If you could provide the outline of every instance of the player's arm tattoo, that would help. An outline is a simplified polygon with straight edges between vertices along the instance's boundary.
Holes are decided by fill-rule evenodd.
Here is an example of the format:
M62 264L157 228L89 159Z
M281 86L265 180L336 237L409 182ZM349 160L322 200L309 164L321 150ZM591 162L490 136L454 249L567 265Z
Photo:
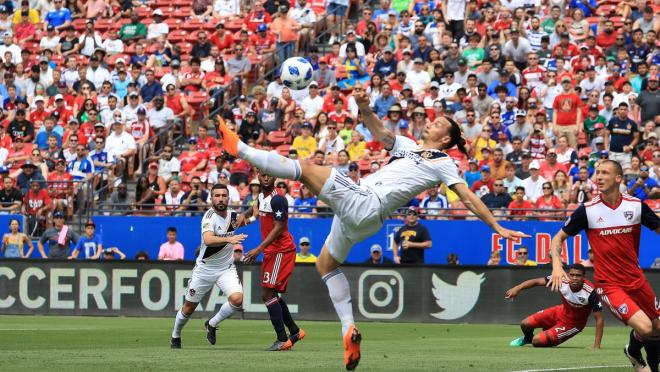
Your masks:
M390 131L384 127L383 123L376 115L369 106L368 104L359 104L359 110L362 115L364 123L374 138L384 144L384 148L389 151L393 148L395 140L395 135Z

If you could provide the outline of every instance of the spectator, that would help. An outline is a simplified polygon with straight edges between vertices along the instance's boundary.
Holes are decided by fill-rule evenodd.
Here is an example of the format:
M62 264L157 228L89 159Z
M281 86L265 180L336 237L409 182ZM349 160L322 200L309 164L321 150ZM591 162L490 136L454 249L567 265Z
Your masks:
M583 130L577 124L583 122L582 117L581 102L579 96L573 91L571 78L565 75L561 80L563 92L556 97L553 104L552 128L556 136L564 134L568 138L570 147L577 148L577 134Z
M317 261L317 257L309 251L311 246L310 239L307 237L300 238L298 243L300 252L296 254L295 263L314 263Z
M32 241L26 234L20 231L20 224L18 219L11 219L9 225L9 232L4 234L2 240L2 256L5 258L29 258L33 252L34 248ZM27 244L28 248L27 252L24 252L24 248Z
M210 199L210 195L205 189L199 176L193 176L190 182L191 190L183 194L181 204L184 209L190 211L204 212L208 208L208 204L207 204Z
M499 266L501 261L501 255L499 250L497 250L491 252L489 259L487 263L487 266Z
M432 187L427 190L427 195L420 204L420 207L423 208L425 214L427 219L439 219L439 215L441 214L443 209L447 209L449 206L447 199L444 195L439 194L438 187Z
M87 259L96 260L100 258L101 253L103 250L103 246L101 236L95 232L96 226L92 220L88 220L85 224L85 234L80 237L72 253L68 258L70 260L78 259L80 252L83 252L82 259Z
M533 204L527 200L525 200L525 188L521 186L518 186L514 194L514 198L512 202L508 205L509 212L513 220L527 220L523 216L531 215L534 213L530 210L534 208Z
M507 192L504 186L503 180L500 179L493 182L493 191L485 194L481 196L481 199L486 206L491 210L496 209L505 209L509 206L512 201L511 196Z
M33 164L31 160L26 160L21 167L21 172L16 178L16 183L19 188L23 194L25 194L33 181L39 182L40 187L45 187L46 183L44 178L37 166Z
M418 222L418 213L413 207L406 210L406 224L395 233L394 240L395 245L393 250L394 262L398 264L412 264L416 263L420 264L424 264L424 250L432 248L432 243L430 234L427 228Z
M638 125L628 117L628 103L622 102L618 107L616 116L612 117L609 121L604 138L605 149L609 149L610 159L618 162L623 167L624 171L630 167L632 152L635 149L639 139Z
M459 259L457 254L455 253L449 253L446 259L446 264L451 266L455 266L459 265Z
M146 34L147 41L154 41L162 37L166 37L169 33L169 28L168 24L164 21L164 17L163 13L161 9L155 9L152 13L153 21L147 28L147 36Z
M540 218L540 220L545 221L555 220L560 217L561 217L562 213L563 205L561 201L554 193L553 186L551 182L544 182L542 186L543 195L538 197L535 202L535 208L541 210L548 210L548 212L544 212L540 211L536 213L540 216L548 216L544 218Z
M302 132L300 136L295 137L293 141L292 148L297 150L300 158L305 159L309 158L317 148L317 144L316 139L312 135L313 127L310 122L305 122L301 128Z
M3 180L3 188L0 192L0 214L7 214L20 213L23 197L22 193L18 188L14 187L14 180L6 175Z
M73 20L72 17L71 12L68 8L63 8L63 0L53 0L54 8L47 13L44 18L44 28L51 26L56 30L60 31L63 30L71 24Z
M183 260L184 256L184 248L182 244L177 241L177 229L174 227L167 227L167 241L161 245L159 251L158 256L158 260L163 260L167 261L176 260Z
M516 266L537 266L536 262L528 259L528 250L526 246L520 246L516 253L516 262L513 264Z
M128 44L139 41L147 37L147 28L144 24L140 22L140 18L137 12L133 11L130 15L130 22L123 25L120 30L118 35L120 39Z
M318 203L318 200L305 185L302 185L300 191L300 196L294 200L294 209L296 213L298 218L310 218L314 217L312 213L316 213L316 207Z
M541 176L547 180L552 180L556 172L561 171L565 173L568 171L565 166L557 161L557 154L555 148L550 148L547 152L545 160L541 161L540 170Z
M42 258L59 259L67 259L69 256L69 250L71 245L77 244L79 237L65 222L64 215L60 212L55 212L53 215L54 226L45 231L38 242L38 249ZM44 244L48 243L48 256L46 253Z
M369 265L393 264L393 261L383 255L383 250L380 244L373 244L370 248L370 257L364 261L364 264Z
M182 200L184 193L181 189L180 182L179 178L173 177L167 183L168 187L167 191L164 195L164 199L167 210L173 212L180 209Z
M648 76L648 83L646 89L642 91L636 99L635 102L637 104L636 108L640 109L641 122L644 123L655 118L660 115L660 95L658 94L659 78L658 73Z
M593 249L590 246L588 249L588 258L585 260L583 260L579 263L585 267L593 267L594 257Z
M128 192L128 188L126 184L122 183L123 184L118 185L115 190L111 193L110 197L110 201L111 205L110 207L113 211L124 212L128 212L130 207L130 201Z
M523 184L522 180L516 176L516 168L512 163L508 163L505 167L505 176L501 179L508 194L514 194L517 188Z
M240 45L236 45L234 48L234 55L225 62L227 71L230 77L234 79L240 83L241 89L241 93L247 92L249 74L252 68L252 65L248 58L245 58L244 53L244 48Z
M479 198L489 193L494 191L494 186L495 179L491 175L491 167L488 165L483 165L481 168L481 178L472 185L471 189Z
M173 113L167 117L161 113L163 106L163 104L158 105L158 100L154 99L160 96L160 103L165 103L162 99L163 91L161 84L155 79L155 72L150 68L145 72L146 82L140 89L140 95L144 103L154 101L154 109L149 111L149 119L154 128L160 128L161 125L164 125L164 121L173 119ZM171 110L167 107L166 112L169 111L171 114ZM159 113L156 117L155 113Z
M537 198L543 195L543 184L548 181L540 175L540 168L538 160L533 160L529 166L529 170L530 176L523 180L523 186L525 190L528 200L535 202Z
M587 166L583 166L579 168L576 182L572 185L571 189L571 193L570 202L582 204L592 199L596 195L598 190L597 186L589 177L589 172Z
M117 255L118 256L120 260L125 260L126 256L119 248L115 247L109 247L111 248L106 248L103 250L103 254L102 258L104 261L111 260L115 260Z
M192 172L205 171L208 161L208 156L206 153L198 151L197 141L198 143L197 137L190 137L188 140L189 148L187 151L183 151L179 156L179 160L181 165L181 173L188 174Z
M148 253L144 251L138 251L136 254L134 259L137 261L149 261L150 259Z
M126 166L131 164L134 160L134 156L136 152L136 143L134 137L126 131L124 129L124 125L122 121L116 121L111 125L112 132L107 137L105 141L105 151L115 160L115 171L117 175L122 175ZM131 165L129 168L129 175L132 176L133 170Z
M639 177L631 181L628 185L628 193L634 196L643 201L649 199L653 199L660 195L660 184L655 180L649 177L649 167L646 165L642 165L640 168L640 172Z
M70 173L66 172L66 161L63 159L58 159L55 164L55 171L50 174L48 178L48 185L49 195L52 200L53 206L53 211L58 211L64 213L71 218L73 214L73 201L74 189L73 178Z

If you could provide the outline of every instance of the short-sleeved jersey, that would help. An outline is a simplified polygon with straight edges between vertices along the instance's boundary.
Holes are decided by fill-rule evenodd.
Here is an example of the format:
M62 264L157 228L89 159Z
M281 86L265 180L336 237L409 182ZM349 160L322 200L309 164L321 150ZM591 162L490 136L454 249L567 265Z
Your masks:
M203 215L201 232L202 236L201 247L196 263L202 263L208 266L223 266L230 265L234 262L233 253L233 244L225 243L212 246L208 246L204 244L203 237L204 233L208 231L213 232L216 237L225 237L233 235L236 227L236 221L238 213L233 210L228 208L225 217L220 216L212 207Z
M580 324L586 324L590 314L593 312L597 312L602 311L602 305L594 289L594 285L589 281L585 279L582 288L578 291L575 292L571 289L568 281L563 280L560 289L560 291L563 307L565 317L572 322ZM546 279L546 285L550 280L550 275L544 279Z
M258 197L258 202L260 225L262 239L265 239L275 226L275 221L283 222L285 227L280 236L267 247L265 248L264 253L283 253L297 250L292 236L288 229L288 203L286 198L278 193L275 189L274 191L267 195L260 193Z
M361 183L373 190L383 203L383 207L388 213L401 207L425 190L442 182L449 186L459 183L464 183L463 179L459 176L457 167L449 156L445 152L432 149L423 149L412 140L402 136L396 136L394 147L391 151L391 157L389 163L376 172L369 175Z
M598 196L579 207L575 211L566 221L562 231L572 236L585 229L590 245L594 252L594 279L597 286L613 286L625 289L636 289L643 285L645 281L643 273L639 265L639 248L641 229L641 224L652 230L660 229L660 218L645 204L638 199L623 193L619 205L608 205Z

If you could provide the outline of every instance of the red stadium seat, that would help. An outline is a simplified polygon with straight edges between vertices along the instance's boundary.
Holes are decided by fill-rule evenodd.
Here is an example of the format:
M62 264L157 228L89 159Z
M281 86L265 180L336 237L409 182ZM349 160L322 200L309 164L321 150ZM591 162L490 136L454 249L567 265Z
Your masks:
M187 97L188 102L191 107L195 112L193 119L201 118L201 115L206 115L205 104L209 99L209 96L207 92L203 91L197 92L191 92Z
M169 15L176 18L180 18L184 19L189 17L192 11L190 7L181 7L183 8L178 8L173 14Z
M274 146L277 146L290 143L291 139L284 131L273 131L268 134L267 140Z
M97 19L94 25L94 29L99 32L102 33L112 29L118 30L119 28L117 24L114 20L108 19Z
M84 18L76 18L71 23L77 32L81 32L82 31L86 28L86 24L87 20Z
M170 43L176 44L184 41L188 35L187 31L181 30L174 30L176 31L172 31L168 34L167 38Z
M190 56L190 52L192 51L193 45L189 42L183 42L178 44L181 49L181 53L182 57L185 55Z
M240 19L234 19L227 21L225 24L225 29L231 31L239 31L242 27L244 21Z
M166 20L167 23L167 19L172 18L179 18L177 17L176 17L177 9L171 6L167 6L165 7L161 7L157 8L159 9L163 12L163 16Z
M137 12L138 15L141 19L146 18L151 16L153 11L151 8L145 6L141 6L139 7L134 7L133 10Z
M278 147L277 145L276 150L280 155L289 157L288 156L289 152L291 148L291 145L285 144L279 146Z
M183 29L188 31L192 34L196 36L198 32L191 32L194 31L201 31L204 27L204 21L200 19L193 19L186 21L182 26Z
M180 19L174 18L169 18L164 21L168 26L170 30L170 34L171 36L171 32L177 30L181 28L184 22ZM169 36L168 34L168 38L169 40Z

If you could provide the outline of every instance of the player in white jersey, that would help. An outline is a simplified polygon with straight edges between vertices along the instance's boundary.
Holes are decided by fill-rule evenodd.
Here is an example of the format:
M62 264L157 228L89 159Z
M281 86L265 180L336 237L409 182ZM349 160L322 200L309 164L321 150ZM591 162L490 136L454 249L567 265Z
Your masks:
M229 194L226 185L216 184L211 188L212 208L205 213L201 223L201 248L187 289L183 306L177 313L171 340L171 348L176 349L181 348L181 331L203 297L215 284L219 287L228 300L212 318L206 321L205 326L207 333L207 339L210 344L215 344L217 326L219 322L242 310L243 291L234 262L233 251L233 245L241 242L248 236L243 234L234 234L235 229L243 225L237 221L238 213L228 208Z
M219 128L223 134L223 144L228 153L248 161L266 173L278 177L299 180L332 209L335 215L330 232L316 263L317 270L328 287L330 297L341 320L345 352L344 361L347 369L353 370L359 362L361 335L355 327L348 281L339 268L346 258L353 245L372 235L381 228L384 220L393 211L399 208L423 191L442 182L451 188L471 210L504 238L519 238L527 235L501 227L481 200L471 192L459 175L457 167L443 150L456 146L464 153L466 141L462 136L460 126L449 118L442 117L426 125L424 133L424 145L420 146L402 136L396 136L386 128L370 108L369 96L365 93L353 93L367 127L375 139L383 143L392 155L390 163L367 177L358 185L335 169L286 158L278 154L252 148L241 142L235 132L229 130L221 119Z

